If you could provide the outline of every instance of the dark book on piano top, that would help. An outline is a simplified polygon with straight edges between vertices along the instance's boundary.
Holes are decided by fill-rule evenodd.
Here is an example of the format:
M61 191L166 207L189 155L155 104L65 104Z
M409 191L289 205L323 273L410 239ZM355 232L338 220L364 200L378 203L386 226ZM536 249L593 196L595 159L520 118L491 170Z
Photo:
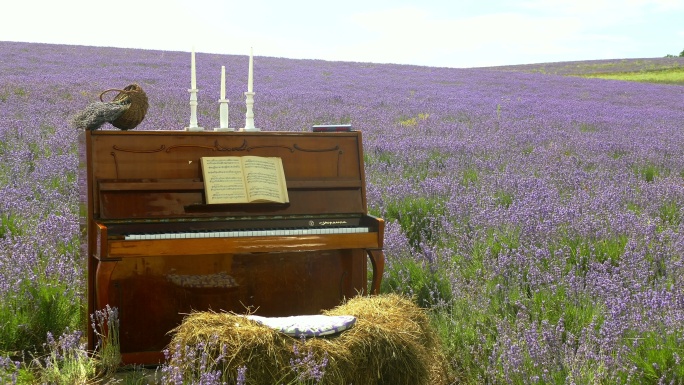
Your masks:
M313 125L312 127L312 131L315 132L350 132L352 129L351 124L335 124L331 125Z
M266 202L285 203L289 202L283 166L281 157L241 156L222 156L220 157L202 157L201 161L204 183L206 200L206 204L261 203Z

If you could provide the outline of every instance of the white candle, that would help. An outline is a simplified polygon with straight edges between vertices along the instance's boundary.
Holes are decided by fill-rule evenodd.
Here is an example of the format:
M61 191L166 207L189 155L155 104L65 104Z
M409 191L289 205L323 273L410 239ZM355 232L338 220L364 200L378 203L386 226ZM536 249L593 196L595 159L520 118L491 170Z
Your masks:
M220 95L220 99L223 100L225 99L226 90L225 87L225 66L222 66L221 69L221 80Z
M250 46L249 66L248 73L248 92L253 92L253 50Z
M193 48L191 56L191 89L196 89L196 76L195 59L195 55L194 48Z

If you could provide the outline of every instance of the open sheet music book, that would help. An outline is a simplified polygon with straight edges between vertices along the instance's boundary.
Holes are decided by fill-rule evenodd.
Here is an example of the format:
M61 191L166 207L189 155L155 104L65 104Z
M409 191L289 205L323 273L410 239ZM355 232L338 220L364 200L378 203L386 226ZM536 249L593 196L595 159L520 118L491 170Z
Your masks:
M202 157L201 162L205 188L206 202L210 204L255 203L269 202L282 203L287 203L289 200L281 157L240 156L223 156L221 157Z

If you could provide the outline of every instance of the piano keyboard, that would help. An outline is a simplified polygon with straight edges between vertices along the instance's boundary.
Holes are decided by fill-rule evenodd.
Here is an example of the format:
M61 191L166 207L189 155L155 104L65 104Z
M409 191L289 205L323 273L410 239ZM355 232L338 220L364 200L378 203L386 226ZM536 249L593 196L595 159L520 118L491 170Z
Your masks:
M310 235L346 234L357 233L369 233L369 227L331 227L329 228L286 229L241 230L221 231L205 231L143 234L129 234L124 237L125 240L151 240L174 239L211 238L242 237L271 236L287 236Z

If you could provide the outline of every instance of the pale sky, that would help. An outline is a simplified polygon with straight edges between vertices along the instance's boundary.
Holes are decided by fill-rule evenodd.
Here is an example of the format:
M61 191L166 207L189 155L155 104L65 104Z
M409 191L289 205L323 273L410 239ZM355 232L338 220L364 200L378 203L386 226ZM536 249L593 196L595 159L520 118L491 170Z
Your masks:
M684 50L684 0L411 0L344 0L340 1L310 0L170 0L160 1L138 0L13 0L3 2L0 20L0 41L35 42L180 51L247 55L251 46L255 57L263 56L340 61L390 63L459 68L582 60L662 57L668 54L677 55Z

